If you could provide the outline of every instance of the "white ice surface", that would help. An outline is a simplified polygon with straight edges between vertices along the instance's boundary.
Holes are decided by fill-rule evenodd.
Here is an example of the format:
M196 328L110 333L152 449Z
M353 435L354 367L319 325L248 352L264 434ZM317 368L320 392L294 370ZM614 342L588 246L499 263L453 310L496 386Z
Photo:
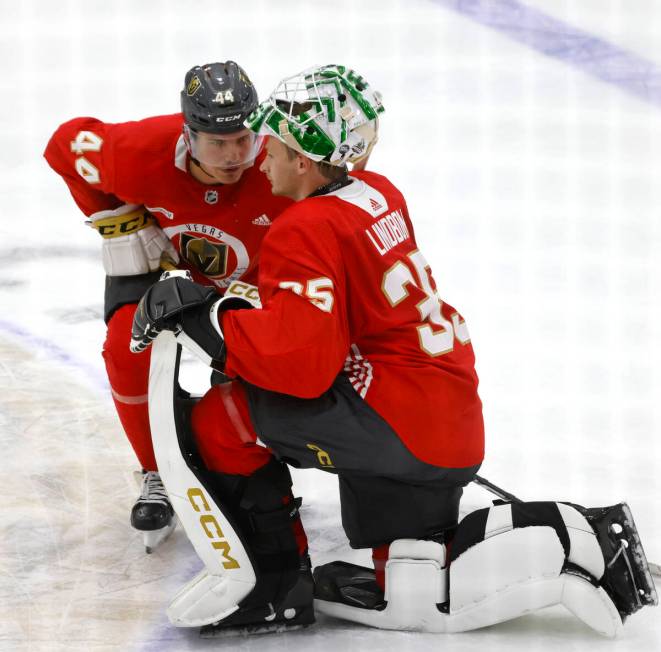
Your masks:
M467 318L476 352L488 435L484 475L524 498L572 500L589 506L629 501L650 560L661 561L659 412L661 287L661 107L626 94L617 84L600 83L572 65L540 54L470 19L425 0L335 2L115 1L0 0L0 306L0 506L0 650L339 650L534 650L661 650L659 611L646 608L627 623L624 638L609 645L559 608L473 633L445 637L381 632L326 619L303 633L208 642L168 625L163 611L170 597L200 566L181 530L149 558L127 519L136 490L131 474L137 466L112 409L101 360L103 279L97 235L85 226L66 189L40 157L48 137L60 122L81 114L117 121L176 111L183 74L192 64L230 58L242 63L264 96L281 77L315 63L344 62L361 71L383 94L387 109L370 167L389 176L405 192L421 246L431 264L442 295ZM661 7L655 2L531 0L527 3L661 66ZM366 563L367 554L349 550L341 529L334 478L312 471L296 474L296 491L306 499L303 512L315 564L339 558ZM488 495L470 487L462 509L488 504Z

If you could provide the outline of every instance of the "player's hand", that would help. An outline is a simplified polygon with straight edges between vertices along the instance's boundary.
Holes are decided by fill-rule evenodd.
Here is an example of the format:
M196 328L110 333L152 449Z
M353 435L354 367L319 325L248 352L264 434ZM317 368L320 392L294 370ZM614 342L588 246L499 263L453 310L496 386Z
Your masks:
M171 260L173 268L179 262L179 256L173 245L150 212L143 205L127 204L112 210L100 211L91 215L87 223L101 234L103 238L102 252L104 268L108 276L127 276L143 274L157 270L164 256Z
M236 310L254 307L249 300L236 295L221 297L212 289L193 282L180 271L164 273L164 279L150 287L140 301L134 317L132 330L131 351L138 353L145 350L162 330L170 330L174 332L179 342L196 355L206 364L219 371L223 370L226 356L224 340L218 317L220 312L226 310Z
M138 353L145 350L162 330L170 330L176 333L181 332L184 319L184 314L196 312L200 310L208 312L210 305L219 298L216 292L211 288L195 283L185 276L166 273L163 279L151 286L142 297L138 305L133 321L130 348L132 352ZM190 322L193 314L189 314L185 321Z

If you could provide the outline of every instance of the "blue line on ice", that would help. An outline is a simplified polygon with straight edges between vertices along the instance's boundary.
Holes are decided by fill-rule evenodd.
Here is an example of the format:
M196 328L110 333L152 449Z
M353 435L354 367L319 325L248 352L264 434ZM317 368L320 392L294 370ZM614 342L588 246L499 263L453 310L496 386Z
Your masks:
M588 33L515 0L432 0L435 4L456 12L480 24L493 29L524 45L544 55L567 63L590 76L612 85L649 103L661 106L661 69L655 63Z
M30 351L36 349L45 353L49 359L59 362L65 365L79 370L85 373L90 378L97 389L107 392L108 388L108 382L105 376L93 366L77 358L53 342L45 338L32 334L22 326L0 318L0 331L16 338L23 342Z

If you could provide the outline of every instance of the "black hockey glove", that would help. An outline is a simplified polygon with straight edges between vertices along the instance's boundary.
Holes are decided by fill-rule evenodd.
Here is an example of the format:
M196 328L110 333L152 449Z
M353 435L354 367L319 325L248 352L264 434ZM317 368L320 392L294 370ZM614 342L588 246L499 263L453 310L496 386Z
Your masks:
M224 369L225 355L225 347L217 316L220 310L252 307L248 301L238 298L222 298L212 289L193 282L189 278L171 275L151 286L143 296L138 305L133 322L130 349L136 353L144 351L162 330L169 330L174 332L180 342L210 366L220 371Z

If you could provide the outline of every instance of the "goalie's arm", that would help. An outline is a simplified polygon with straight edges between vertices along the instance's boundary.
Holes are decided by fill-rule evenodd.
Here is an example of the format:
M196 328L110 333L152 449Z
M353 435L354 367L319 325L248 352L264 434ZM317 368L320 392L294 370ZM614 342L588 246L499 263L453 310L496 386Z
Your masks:
M191 281L189 271L175 270L163 274L160 281L149 287L139 302L133 320L130 348L133 353L140 353L146 349L162 330L172 331L183 344L206 364L222 372L225 361L225 345L218 319L219 313L228 309L237 310L259 306L259 298L253 295L254 286L238 282L231 285L226 296L220 298L214 289ZM234 287L237 291L229 293Z
M239 376L254 384L269 390L305 398L315 398L327 390L343 367L350 346L346 293L346 275L342 261L343 255L335 233L325 220L315 220L311 223L305 207L293 205L281 221L276 221L262 244L260 259L260 291L264 305L264 310L222 315L222 323L227 343L227 374Z
M192 282L183 272L173 272L169 277L153 285L141 299L135 314L132 330L131 349L135 354L145 350L163 329L173 331L181 343L207 364L231 377L238 376L263 388L304 398L313 398L323 393L342 369L348 348L348 333L338 313L322 310L306 298L288 290L277 293L263 310L241 310L255 306L248 290L237 296L229 292L220 299L213 289Z
M343 367L349 347L349 338L345 321L339 312L327 312L320 309L303 296L289 290L282 290L275 295L262 310L236 312L231 310L220 316L226 344L225 374L229 376L238 376L265 389L304 398L315 398L327 390Z

